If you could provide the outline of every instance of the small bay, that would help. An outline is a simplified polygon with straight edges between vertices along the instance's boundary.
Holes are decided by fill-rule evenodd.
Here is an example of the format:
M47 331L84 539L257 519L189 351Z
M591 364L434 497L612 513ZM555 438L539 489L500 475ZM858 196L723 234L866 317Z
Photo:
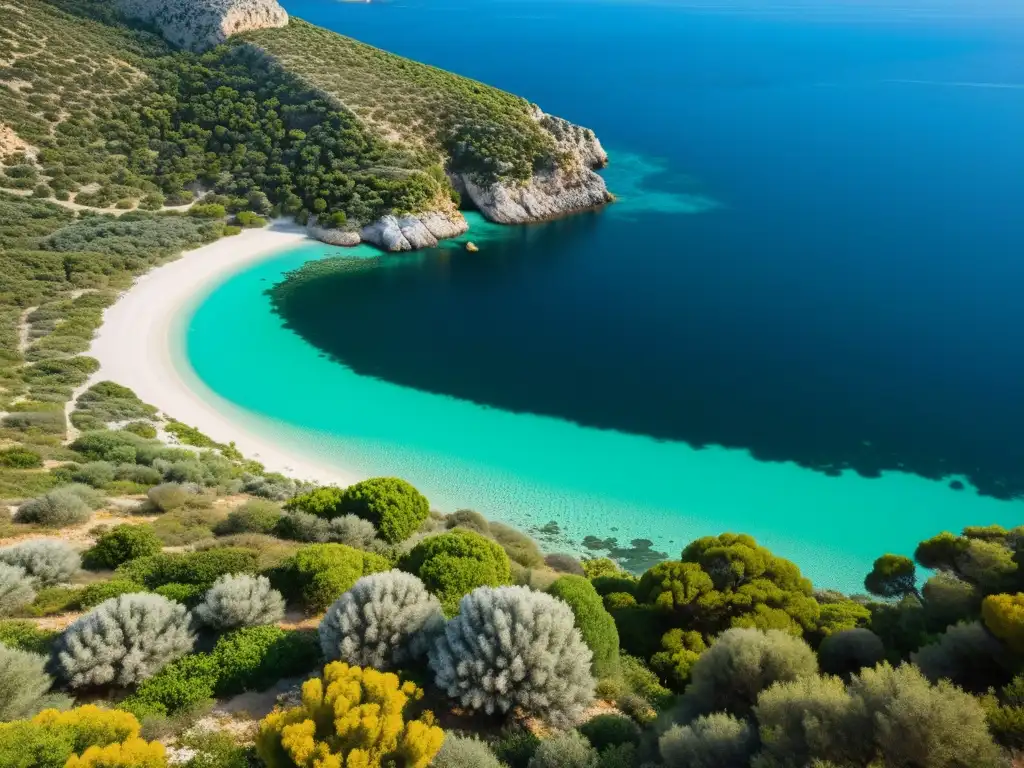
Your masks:
M606 180L620 201L605 210L537 226L504 228L471 217L475 255L456 242L413 255L383 256L361 246L344 265L329 260L340 251L310 243L249 268L216 287L186 321L183 357L202 383L288 444L362 473L406 476L444 510L466 507L546 532L550 549L579 549L583 536L614 537L639 568L658 552L673 556L696 535L745 531L797 562L819 584L855 590L873 558L886 551L911 552L917 539L967 524L1018 524L1024 487L1024 355L1024 223L1023 89L1024 55L1016 44L1024 22L1002 6L977 6L953 19L941 3L908 11L881 5L815 4L772 11L743 2L690 8L657 3L582 2L526 3L449 1L441 7L425 3L358 4L285 3L290 12L358 39L507 88L596 131L612 154ZM320 262L313 278L286 277L309 262Z

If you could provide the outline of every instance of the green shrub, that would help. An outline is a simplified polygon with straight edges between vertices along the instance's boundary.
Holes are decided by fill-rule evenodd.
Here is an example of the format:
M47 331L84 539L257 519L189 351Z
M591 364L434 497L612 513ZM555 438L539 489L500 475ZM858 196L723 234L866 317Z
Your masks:
M225 516L221 510L200 509L187 506L163 514L151 523L147 524L165 547L186 546L210 540L214 537L214 529L224 521Z
M620 665L623 683L629 692L640 697L651 706L659 710L668 707L674 699L673 693L662 685L657 675L651 670L639 659L623 653L620 657Z
M91 516L92 510L79 494L67 487L61 487L48 492L42 496L22 503L18 508L16 517L19 522L34 523L49 527L62 527L86 522Z
M134 421L122 426L123 430L139 436L146 439L155 439L157 436L157 430L151 423L142 421Z
M321 658L318 641L315 633L281 629L275 626L260 626L240 629L225 635L219 639L211 654L215 661L218 671L216 690L217 696L227 696L247 690L264 690L283 678L306 674L320 664Z
M692 716L722 711L742 716L747 715L755 704L759 693L777 682L785 682L816 674L818 670L816 655L804 641L777 630L762 631L754 629L729 629L718 637L711 647L703 653L693 666L690 683L683 698L684 709Z
M341 507L344 491L336 486L322 486L294 496L285 503L284 508L289 511L297 511L315 515L324 518L332 518L343 514Z
M109 431L85 432L70 444L70 448L90 460L101 460L116 463L135 463L140 439L130 433Z
M234 547L222 547L213 549L184 553L164 553L135 559L119 566L116 572L118 576L142 584L149 589L155 589L163 585L174 583L197 585L208 589L221 575L241 573L255 573L258 565L258 554L251 550Z
M184 584L175 582L171 582L155 588L153 592L163 597L191 608L199 603L205 593L207 588L203 585L193 584Z
M463 596L482 586L494 587L509 583L511 579L510 561L504 550L494 542L470 530L454 529L445 533L425 539L415 546L402 561L402 569L419 577L429 591L439 599L446 614L450 616L457 612L459 602Z
M70 705L69 697L49 693L53 680L45 671L46 657L23 650L10 648L0 643L0 723L30 717L47 708L65 708Z
M38 591L33 602L24 609L25 613L37 617L51 616L74 610L78 607L81 590L62 586L53 586L44 588Z
M162 550L162 544L154 532L147 526L120 524L101 535L93 547L86 552L83 559L85 567L96 570L101 569L114 569L130 560L157 554Z
M677 628L671 630L662 636L662 650L651 656L651 666L667 684L677 690L682 690L689 681L692 670L700 656L707 648L702 635L698 632L686 631Z
M309 610L316 612L323 611L343 593L352 587L359 578L368 574L388 570L391 566L386 559L373 553L361 551L341 544L326 543L309 545L300 550L282 570L286 572L286 584L282 585L285 594L299 598Z
M846 677L856 673L865 667L873 667L885 657L885 648L879 637L869 630L860 628L838 632L827 637L822 642L818 651L819 663L824 673Z
M502 764L493 753L486 743L475 737L462 736L452 733L447 733L440 750L430 763L433 768L503 768Z
M529 768L598 768L598 755L596 750L589 744L585 738L575 731L569 731L564 733L559 733L542 741L538 746L529 764Z
M280 505L270 501L261 499L251 499L231 511L224 522L217 525L214 530L217 535L224 535L242 533L257 533L272 534L278 526L282 516Z
M198 203L193 205L189 208L188 215L194 217L216 219L225 217L227 213L223 205L217 204L208 204Z
M511 768L527 768L540 743L540 739L531 731L524 729L515 729L502 735L500 739L494 743L493 750L498 759Z
M256 228L265 226L267 222L265 219L254 213L249 211L239 211L235 218L238 225L247 228Z
M42 455L30 449L19 446L12 447L0 450L0 466L19 469L30 469L42 467L43 463Z
M48 656L56 639L60 633L56 631L40 629L31 621L9 619L0 621L0 643L10 648L14 648Z
M579 732L601 753L606 747L617 746L624 744L638 744L640 740L640 730L634 721L629 718L616 714L600 714L590 719L578 728Z
M584 641L593 652L592 671L596 678L615 677L619 672L619 637L614 620L604 607L601 599L589 580L581 575L569 575L558 578L547 591L567 603L574 613L576 626L580 631Z
M110 483L115 479L115 468L111 463L104 461L94 461L80 466L72 472L72 479L76 482L85 484L95 488L101 488Z
M151 486L159 484L162 480L162 473L155 469L149 466L132 464L122 464L117 467L115 478L119 480L131 482L141 486Z
M77 596L77 604L81 609L88 610L111 598L117 597L124 594L130 594L145 591L144 587L134 582L121 579L113 579L113 580L101 582L89 585L79 592Z
M701 716L686 726L675 725L660 738L659 745L662 757L667 768L747 768L750 764L750 759L757 747L757 734L748 723L724 713L716 713L706 716Z
M195 492L192 488L177 482L166 482L149 489L147 496L148 500L157 511L166 512L176 509L184 505L195 497Z
M529 536L516 529L493 520L488 525L486 535L493 539L504 549L510 560L528 568L540 568L544 563L544 557L536 541Z
M217 661L211 654L190 653L163 667L159 672L140 683L135 692L120 702L119 707L141 718L151 715L166 716L191 709L214 698L218 676Z
M429 504L426 498L410 484L397 478L383 477L366 480L346 488L342 498L339 513L353 514L372 523L383 540L389 543L399 543L415 532L429 515Z

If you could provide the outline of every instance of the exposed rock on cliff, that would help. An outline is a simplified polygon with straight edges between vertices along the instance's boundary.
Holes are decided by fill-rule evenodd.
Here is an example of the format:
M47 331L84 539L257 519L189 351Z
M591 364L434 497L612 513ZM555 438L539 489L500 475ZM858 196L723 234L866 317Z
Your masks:
M307 235L328 244L342 246L354 246L364 241L390 252L406 251L436 246L440 240L451 238L462 234L468 230L468 225L463 216L456 211L448 212L431 211L398 217L388 215L355 231L319 227L315 216L310 218L307 228Z
M397 217L388 215L371 224L363 227L360 232L362 240L369 242L387 251L396 252L436 246L440 240L457 236L468 230L468 224L460 213L427 212L419 214Z
M288 13L274 0L118 0L118 7L126 16L155 25L169 42L179 47L191 50L201 51L221 43L231 35L255 29L285 26L288 22Z
M608 157L593 131L544 113L535 106L530 114L554 139L561 159L559 166L553 169L535 172L528 182L522 185L504 181L482 184L469 175L460 173L452 181L461 194L469 197L482 214L492 221L508 224L523 223L554 218L603 205L613 199L603 179L593 170L607 165Z

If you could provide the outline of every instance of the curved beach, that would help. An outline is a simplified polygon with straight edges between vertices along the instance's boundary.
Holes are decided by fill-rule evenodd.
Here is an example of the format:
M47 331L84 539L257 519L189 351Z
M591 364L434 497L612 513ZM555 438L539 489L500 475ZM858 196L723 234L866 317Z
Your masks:
M233 442L246 457L261 461L268 470L311 481L349 484L361 478L336 466L321 464L280 446L267 429L255 430L247 426L249 414L210 391L191 371L185 358L177 355L176 331L190 307L198 303L223 277L307 239L303 228L282 220L262 229L251 229L183 253L181 257L141 276L104 315L104 321L87 353L99 361L100 367L83 389L98 381L111 380L133 389L142 400L157 407L164 414L197 428L218 442Z

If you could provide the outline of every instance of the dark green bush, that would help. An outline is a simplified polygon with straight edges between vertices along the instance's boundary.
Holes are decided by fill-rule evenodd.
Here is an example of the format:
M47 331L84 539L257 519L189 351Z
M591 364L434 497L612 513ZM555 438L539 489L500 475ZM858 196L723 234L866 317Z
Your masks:
M275 585L287 597L300 599L309 611L322 612L343 593L353 586L360 577L372 573L388 570L391 564L379 555L358 550L343 544L326 543L309 545L303 548L281 567L272 579Z
M527 768L540 743L540 739L531 731L524 729L517 729L502 735L492 746L492 750L499 759L511 768Z
M146 439L155 439L157 436L157 430L153 425L147 422L139 421L135 421L127 424L122 428L123 430L139 436Z
M15 648L43 655L49 655L55 642L60 635L59 631L39 629L32 621L7 619L0 621L0 643L10 648Z
M252 550L228 547L185 553L164 553L135 559L118 567L116 573L121 577L142 584L150 590L171 583L196 585L207 588L221 575L237 573L255 573L258 566L258 554Z
M511 572L509 558L499 545L473 531L461 529L454 529L445 533L425 539L415 546L402 561L400 568L419 577L431 593L438 597L446 614L450 616L457 612L459 602L463 596L482 586L498 586L511 583Z
M339 510L339 514L353 514L372 523L383 540L390 543L402 542L420 527L429 514L429 504L426 498L408 482L397 478L383 477L370 479L345 488Z
M576 626L580 631L584 641L593 652L592 671L596 678L615 677L619 672L619 638L614 619L605 609L600 597L589 580L580 575L569 575L558 578L547 591L567 603L573 611Z
M30 449L19 446L12 447L0 450L0 466L19 469L30 469L42 467L43 463L42 456L38 453Z
M320 646L315 632L287 631L275 626L260 626L240 629L229 633L219 639L211 654L218 668L216 690L217 696L227 696L247 690L264 690L282 678L303 675L317 667L321 660Z
M79 592L77 598L77 605L83 610L89 610L110 598L122 595L146 591L140 584L122 579L114 579L112 580L91 584Z
M634 721L627 717L616 714L601 714L592 718L580 726L578 730L598 751L602 751L607 747L616 746L624 744L638 744L640 740L640 729Z
M294 496L285 503L284 508L289 511L299 511L315 515L324 518L332 518L343 514L341 507L344 491L336 486L322 486Z
M172 582L155 588L153 592L166 598L182 604L190 608L192 608L200 602L207 589L206 585L194 584L187 584Z
M162 544L151 528L143 525L121 524L102 534L94 545L84 554L83 563L85 567L96 570L105 569L114 569L128 561L157 554L162 550Z

